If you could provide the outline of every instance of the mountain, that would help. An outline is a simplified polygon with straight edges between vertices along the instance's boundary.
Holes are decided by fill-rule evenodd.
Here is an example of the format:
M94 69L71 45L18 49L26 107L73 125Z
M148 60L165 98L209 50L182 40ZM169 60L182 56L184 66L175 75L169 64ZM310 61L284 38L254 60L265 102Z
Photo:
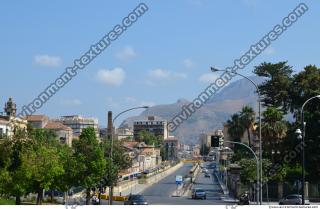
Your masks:
M199 134L203 132L212 131L223 128L223 124L229 119L230 115L241 110L244 105L248 105L257 110L257 99L256 88L247 79L241 79L231 83L222 89L216 95L212 96L207 103L190 117L189 119L179 126L175 132L170 134L177 136L182 142L194 144L198 142ZM147 116L153 115L165 120L170 120L181 111L182 106L190 103L190 101L183 99L179 99L176 103L170 104L158 105L151 107L143 112L138 116L127 118L121 125L128 125L132 128L133 121L138 120L147 119ZM257 84L263 83L264 79L260 77L250 77Z

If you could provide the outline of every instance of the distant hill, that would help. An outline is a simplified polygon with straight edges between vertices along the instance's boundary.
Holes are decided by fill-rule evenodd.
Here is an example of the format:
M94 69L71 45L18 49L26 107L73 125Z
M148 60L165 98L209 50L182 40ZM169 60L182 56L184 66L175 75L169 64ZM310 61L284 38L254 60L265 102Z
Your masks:
M203 132L212 131L218 129L222 129L224 123L230 116L232 114L239 111L244 105L248 105L257 110L257 96L255 92L255 88L247 79L241 79L231 83L215 95L200 109L181 125L177 129L174 133L170 133L176 136L185 143L197 143L198 141L199 134ZM171 120L176 114L180 112L183 105L190 103L190 101L183 99L179 99L176 103L170 104L157 105L149 108L149 109L142 112L140 116L131 117L125 120L122 125L126 124L132 127L133 121L137 120L146 119L150 115L154 115L165 120ZM264 79L260 77L249 77L259 84L263 82Z

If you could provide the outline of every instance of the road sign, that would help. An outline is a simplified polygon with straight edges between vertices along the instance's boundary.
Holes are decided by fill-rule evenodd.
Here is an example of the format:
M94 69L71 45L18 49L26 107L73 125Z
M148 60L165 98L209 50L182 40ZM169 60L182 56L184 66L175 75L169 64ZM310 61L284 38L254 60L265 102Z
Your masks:
M183 180L183 177L179 175L180 176L176 176L176 184L182 184Z

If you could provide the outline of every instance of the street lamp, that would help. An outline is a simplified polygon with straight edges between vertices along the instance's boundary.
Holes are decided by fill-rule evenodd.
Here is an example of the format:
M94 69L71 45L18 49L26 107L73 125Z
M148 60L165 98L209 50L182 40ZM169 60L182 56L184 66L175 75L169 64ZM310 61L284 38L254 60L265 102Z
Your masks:
M304 121L304 108L307 103L312 100L317 98L320 99L320 95L318 95L313 97L312 97L307 100L302 106L301 111L301 130L296 130L296 133L300 133L301 137L300 137L302 141L302 186L302 205L306 204L305 203L305 193L304 189L305 183L305 146L304 142L305 144L304 138L305 140L305 127L306 125Z
M127 112L138 109L147 109L150 107L148 106L139 106L137 107L130 108L128 109L123 111L116 115L112 121L112 124L114 124L115 120L121 115ZM111 135L111 140L110 157L111 161L113 161L113 154L112 156L113 150L113 143L114 137L113 132L113 128L112 126ZM113 187L111 184L110 188L111 186L109 193L109 205L113 204L112 203L112 191Z
M217 71L233 73L242 77L246 79L252 83L255 87L259 98L258 99L258 105L259 123L259 153L260 171L260 178L259 185L260 199L260 203L261 205L263 200L262 197L263 193L262 192L262 141L261 122L261 96L260 91L258 86L253 80L248 77L241 74L235 71L222 70L212 67L210 68L212 72L219 72Z
M237 144L243 146L249 150L251 150L249 151L253 154L256 161L256 167L257 179L257 183L259 180L259 162L258 158L256 154L249 146L245 144L240 142L228 141L224 141L224 142L233 144ZM258 199L257 197L257 205L259 201L258 202L259 197Z

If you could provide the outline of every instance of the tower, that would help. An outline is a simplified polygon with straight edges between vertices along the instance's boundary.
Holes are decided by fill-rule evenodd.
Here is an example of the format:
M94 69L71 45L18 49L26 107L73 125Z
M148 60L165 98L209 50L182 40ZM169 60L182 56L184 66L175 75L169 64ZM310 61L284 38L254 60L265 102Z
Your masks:
M112 111L108 111L108 115L107 122L108 120L107 129L107 139L111 139L113 132L113 124L112 119L113 121L112 116Z
M4 111L6 114L6 116L12 117L16 117L16 102L15 104L12 98L13 97L10 97L8 101L5 104Z

